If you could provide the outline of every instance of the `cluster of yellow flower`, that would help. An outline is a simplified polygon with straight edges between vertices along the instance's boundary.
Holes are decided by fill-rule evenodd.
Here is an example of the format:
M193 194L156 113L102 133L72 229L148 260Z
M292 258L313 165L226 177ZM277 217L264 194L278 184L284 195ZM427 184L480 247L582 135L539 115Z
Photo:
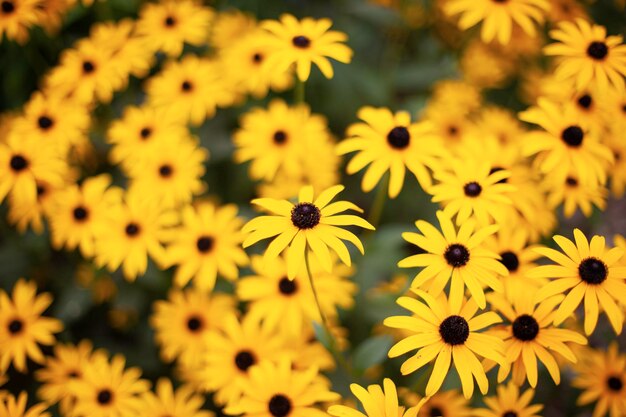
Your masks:
M609 192L621 198L626 187L626 44L589 19L582 5L573 0L436 0L439 24L455 25L465 34L480 24L480 35L469 42L458 61L464 79L438 82L421 115L365 105L337 144L324 116L313 113L303 98L313 64L329 80L334 74L330 59L349 64L353 55L344 33L331 30L331 20L284 16L260 22L241 11L219 11L194 0L166 0L142 5L137 18L94 24L88 36L65 51L21 110L0 117L0 203L8 203L8 221L20 232L48 233L54 250L79 251L82 258L132 281L145 274L151 260L159 270L175 269L167 299L155 301L149 323L163 362L172 365L179 387L161 377L153 387L122 355L111 355L88 341L56 342L64 323L43 314L53 301L49 293L38 294L35 283L19 279L11 292L0 291L0 383L11 372L28 373L28 359L39 365L34 374L41 402L26 410L27 395L0 391L0 417L48 417L47 408L55 404L63 417L210 417L204 395L211 393L212 406L225 414L264 417L406 417L429 416L535 417L544 406L531 403L543 367L557 385L563 368L576 370L571 385L583 390L579 404L597 403L594 415L626 416L626 358L614 343L606 351L585 347L603 311L616 335L622 331L626 306L626 240L617 235L610 246L601 235L589 239L576 227L572 240L554 233L561 205L564 217L605 208ZM342 191L340 165L348 153L347 175L364 171L360 187L366 193L378 188L377 204L401 195L410 174L437 205L436 223L418 219L415 231L401 234L416 253L399 261L398 268L420 268L406 291L403 285L397 303L410 314L386 317L382 331L396 338L387 353L391 359L416 350L398 369L404 376L433 365L422 392L400 388L389 378L366 388L354 383L349 389L362 402L365 415L340 396L327 373L338 368L361 383L364 369L354 370L339 310L353 307L357 290L348 241L364 255L383 206L373 206L367 219L346 212L364 212L350 201L333 201ZM232 135L232 160L246 166L259 196L250 203L268 213L245 222L235 204L220 204L206 196L205 172L209 154L195 130L218 111L293 88L294 103L277 98L245 111ZM33 24L53 31L76 0L0 0L0 35L24 43ZM144 80L142 104L130 104L106 129L107 159L121 174L118 180L98 163L98 150L89 136L98 110L136 79ZM530 107L519 113L484 102L482 89L497 87L518 71L522 80L522 94ZM470 408L475 382L483 396L490 388L487 374L496 367L497 395L483 399L487 408ZM441 390L454 364L462 390ZM270 238L262 254L248 255L244 249ZM229 281L229 291L216 290L218 277ZM552 236L560 251L539 244ZM549 43L538 35L550 21ZM355 226L371 233L359 236L346 228ZM250 274L240 278L240 269L250 266ZM54 347L45 356L40 346Z

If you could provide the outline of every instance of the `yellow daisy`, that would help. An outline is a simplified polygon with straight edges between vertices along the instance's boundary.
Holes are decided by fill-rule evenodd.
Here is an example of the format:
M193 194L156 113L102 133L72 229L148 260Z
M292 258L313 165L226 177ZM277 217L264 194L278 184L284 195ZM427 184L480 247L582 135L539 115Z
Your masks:
M40 18L40 12L38 8L39 0L5 0L0 3L0 41L5 36L16 41L21 44L25 44L29 37L29 29L36 24Z
M171 57L177 57L182 54L184 43L195 46L202 46L207 40L214 12L211 8L205 7L199 2L192 0L169 0L156 3L146 3L140 10L137 25L137 35L146 37L149 48L153 51L160 51Z
M407 408L398 404L398 394L394 382L388 378L383 379L383 388L379 385L369 385L366 389L359 385L354 383L349 386L354 396L363 404L364 413L347 406L341 405L334 405L328 408L328 413L333 416L338 417L416 417L424 403L429 398L424 398L414 406Z
M369 165L362 180L362 190L368 192L372 190L386 172L390 172L388 193L390 198L395 198L400 192L404 183L405 169L411 171L417 178L422 188L427 189L431 184L431 178L429 170L439 167L438 158L446 153L440 142L434 134L429 123L412 123L408 112L403 111L393 114L389 109L383 108L364 107L359 110L358 117L363 121L350 126L347 131L348 138L336 146L339 154L358 152L351 160L346 167L347 174L354 174Z
M142 396L141 417L161 417L165 416L176 417L213 417L214 413L210 411L201 409L205 401L204 397L196 392L189 386L182 386L174 390L172 383L168 378L160 378L156 384L155 391L146 391Z
M46 411L48 407L45 403L39 403L34 405L27 409L27 392L21 392L17 398L14 395L10 394L0 397L0 415L8 417L51 417L50 413Z
M173 231L166 250L167 265L178 265L173 280L175 285L183 287L192 279L196 288L209 291L213 289L218 273L227 279L233 281L238 277L238 267L247 265L248 260L247 256L240 246L246 236L240 231L244 221L237 216L237 207L233 205L217 207L209 203L199 203L195 207L187 206L182 209L182 224Z
M559 24L558 29L550 31L550 36L558 42L546 46L544 50L546 55L558 57L558 63L555 73L558 79L572 81L579 91L589 86L596 86L601 92L605 92L610 88L623 89L626 72L626 45L624 45L622 36L607 36L605 27L591 23L579 17L575 22L564 21Z
M596 327L600 307L604 310L615 332L621 334L624 317L622 308L617 305L616 301L626 306L626 267L618 265L618 261L622 258L623 250L617 247L610 249L605 248L605 237L596 235L592 237L591 243L579 229L574 229L575 243L563 236L557 235L552 238L564 253L545 247L534 249L540 254L553 261L557 265L545 265L537 267L529 272L529 276L548 278L552 281L537 291L536 300L540 302L556 294L567 293L565 298L556 311L554 322L557 326L570 316L584 299L585 306L584 323L585 334L590 335Z
M397 300L398 304L412 312L413 316L397 316L389 317L383 321L385 326L406 330L409 335L395 344L389 351L389 357L396 357L415 349L418 351L401 365L401 371L403 375L409 374L435 360L434 366L425 391L426 396L432 396L439 390L447 375L452 361L460 377L464 396L469 399L473 394L475 378L482 394L487 394L488 382L483 366L476 355L501 363L504 363L502 339L488 334L478 332L486 327L501 321L500 317L492 311L475 316L478 307L472 298L458 307L454 308L442 294L437 300L426 292L412 288L411 291L424 300L426 304L411 297L401 297Z
M249 417L323 417L328 414L315 406L316 403L338 400L340 398L339 394L329 391L330 383L322 376L318 374L318 370L314 367L301 371L292 369L291 364L288 360L281 360L277 365L269 361L264 361L249 369L249 378L243 385L243 395L239 400L227 406L224 410L225 414L232 415L243 415Z
M537 306L532 301L533 292L520 292L517 302L513 304L497 294L491 294L489 300L494 310L498 312L511 323L507 326L494 329L492 333L504 340L505 348L506 366L501 366L498 375L498 381L503 381L509 374L512 363L513 373L513 382L520 387L527 378L531 387L535 388L538 382L537 359L543 363L556 385L560 383L559 365L550 351L554 351L564 358L571 362L576 362L576 357L568 345L574 343L583 345L587 343L585 337L571 330L555 328L552 324L554 317L554 310L558 304L562 302L564 297L556 296L547 299Z
M9 195L9 211L7 217L8 222L16 227L20 233L25 233L29 226L37 234L43 233L44 229L44 216L49 219L54 207L55 196L68 185L65 184L61 185L55 185L42 181L36 181L37 187L37 200L34 202L20 199L20 194Z
M535 392L532 388L525 391L520 395L520 391L519 386L510 381L507 385L501 385L497 387L497 396L484 398L485 403L490 408L486 409L476 409L472 412L478 417L540 417L539 412L543 409L543 405L537 404L530 405Z
M287 261L280 256L264 262L261 256L255 255L252 259L252 268L255 275L243 277L237 282L237 295L240 300L248 302L248 311L247 315L263 322L263 326L270 329L276 329L288 334L292 337L301 333L314 321L321 322L321 318L315 302L310 283L307 278L307 272L302 268L298 272L294 281L287 278ZM343 265L333 262L332 272L326 272L321 266L319 262L311 262L310 268L322 311L327 318L335 318L338 314L337 307L346 309L352 307L354 303L353 297L357 289L356 285L347 278L353 270Z
M438 211L436 215L439 221L442 233L429 223L423 220L418 220L415 224L421 233L406 232L402 234L403 238L410 243L417 246L425 252L410 256L398 262L398 266L402 268L411 267L424 267L415 277L412 284L412 288L422 288L428 281L432 281L427 288L432 297L436 297L440 295L450 280L450 303L454 311L459 309L465 293L464 286L468 288L474 300L481 309L486 307L486 302L483 287L487 286L498 292L503 292L503 286L497 275L507 276L508 272L507 268L499 261L500 255L485 248L484 241L486 237L496 232L499 226L493 225L480 228L476 228L476 222L472 220L465 221L457 232L450 218L443 211Z
M205 336L209 330L222 327L219 317L235 313L235 301L232 296L224 294L211 294L194 289L180 290L176 289L168 291L168 300L159 300L154 303L154 312L150 318L150 323L155 331L155 339L160 348L161 357L167 362L172 362L177 358L185 364L197 365L206 349Z
M26 359L28 358L37 363L43 363L45 358L40 349L39 344L49 346L55 343L54 333L60 332L63 328L62 322L54 318L42 317L42 314L52 302L52 296L47 293L36 295L37 289L35 283L20 279L15 284L10 298L6 291L0 290L0 372L4 373L12 362L15 369L22 373L26 372Z
M563 203L563 213L566 218L571 218L579 208L585 217L591 217L594 205L600 210L604 210L606 206L606 200L608 196L608 191L604 185L597 183L587 183L579 181L576 175L570 174L564 180L550 176L545 177L542 186L546 188L548 195L547 200L549 207L556 208Z
M546 12L550 9L550 3L546 0L510 0L506 1L492 0L451 0L445 3L444 10L449 15L461 15L458 22L460 29L466 30L482 21L481 38L484 42L489 42L495 39L501 44L505 45L510 42L514 24L520 27L527 35L536 36L536 25L544 22Z
M332 24L331 20L326 18L317 20L307 17L300 21L290 14L282 14L279 20L267 20L261 23L260 27L267 31L273 49L267 60L268 71L276 70L282 72L295 65L296 73L300 81L306 81L309 77L312 62L316 65L326 78L333 78L333 69L328 57L343 63L350 63L353 51L343 43L348 39L346 35L341 32L329 30Z
M264 256L268 260L276 257L288 247L287 262L287 277L292 280L297 274L309 253L313 252L317 260L326 271L331 272L332 260L329 248L336 253L341 261L347 265L351 265L350 254L342 240L347 240L354 244L363 255L364 249L359 239L352 233L338 226L348 226L353 225L363 228L373 230L373 226L363 219L355 215L337 214L348 210L363 211L355 205L347 201L338 201L331 203L332 199L345 188L341 185L336 185L321 192L314 201L313 186L305 186L299 191L298 201L295 205L288 201L268 198L254 199L252 203L274 214L270 216L261 216L249 221L241 230L245 233L250 233L243 243L245 248L261 240L276 236L266 250Z

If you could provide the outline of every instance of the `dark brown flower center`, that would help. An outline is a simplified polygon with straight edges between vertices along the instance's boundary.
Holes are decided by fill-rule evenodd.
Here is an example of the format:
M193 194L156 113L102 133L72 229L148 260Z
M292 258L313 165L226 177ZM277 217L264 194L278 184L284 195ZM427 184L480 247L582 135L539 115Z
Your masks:
M283 144L287 141L288 137L286 133L286 132L279 130L274 133L273 138L273 142L278 145L282 145Z
M132 237L133 237L137 236L140 232L140 226L136 223L132 222L128 224L127 224L125 228L125 232L127 236Z
M85 221L88 217L89 213L87 209L83 206L78 206L73 209L72 214L75 220L80 222Z
M210 251L213 248L214 242L213 238L208 236L202 236L197 239L196 244L198 251L202 253L206 253Z
M175 18L171 16L167 16L164 22L166 26L171 28L172 27L176 24L176 20Z
M258 64L262 62L263 60L263 55L259 53L255 53L252 58L253 62Z
M456 315L448 317L442 321L439 327L439 332L444 342L450 345L459 345L464 343L469 336L469 326L467 321L463 317Z
M279 285L279 291L284 295L290 295L294 294L297 290L297 285L295 281L296 280L291 280L286 277L283 277L279 282L278 287Z
M194 315L195 316L190 316L187 321L187 328L192 332L198 332L203 326L202 318L198 316Z
M14 12L15 10L15 6L12 1L6 0L2 1L0 8L4 14L9 14Z
M19 172L24 170L28 167L29 163L28 162L23 156L18 154L13 156L12 157L9 164L11 169L16 172Z
M300 229L310 229L315 227L319 222L321 218L321 212L314 204L310 203L298 203L291 211L291 220L293 225Z
M184 92L189 92L193 89L193 85L190 81L186 80L182 82L181 86L181 90Z
M566 181L566 185L570 187L577 187L578 185L578 181L576 178L572 177L567 177L565 183Z
M431 407L429 413L429 417L442 417L444 416L443 411L439 408L435 406L436 407Z
M54 121L49 117L45 115L43 115L38 118L38 125L41 129L46 130L50 129L54 124Z
M292 42L294 46L304 49L309 47L311 42L309 38L305 36L299 35L301 36L296 36L292 38Z
M605 263L601 260L594 257L590 257L581 261L578 268L579 275L581 279L589 284L597 285L601 283L606 280L608 273L608 269Z
M584 137L584 133L582 129L578 126L573 125L568 127L562 131L561 137L564 142L568 145L572 147L578 147L582 144Z
M83 72L86 74L88 74L92 73L95 69L95 65L90 61L84 61L82 65Z
M607 45L603 42L598 41L594 41L589 44L587 51L587 55L592 58L596 60L603 60L607 55L609 51Z
M464 192L466 196L471 197L476 197L480 195L482 191L482 188L480 184L476 182L470 182L464 185Z
M529 341L534 340L539 332L539 325L535 318L527 314L523 314L515 319L512 325L513 334L516 339L523 341Z
M152 132L152 129L149 127L145 127L140 130L140 135L143 140L147 139L151 136Z
M390 146L395 149L402 149L406 148L409 144L410 140L410 134L407 128L403 126L397 126L390 131L387 136L387 141Z
M159 167L159 174L161 177L168 178L172 175L173 172L173 168L168 164L164 164Z
M501 417L518 417L518 414L516 412L512 411L507 411L501 415L503 416Z
M612 391L617 392L621 391L623 387L623 383L622 379L618 376L611 376L607 379L606 384L607 382L607 387Z
M97 395L97 399L98 403L102 405L106 405L110 404L113 398L113 393L111 390L107 389L103 389L99 391Z
M270 400L268 406L269 412L275 417L285 417L291 412L292 408L292 404L289 398L281 394L275 394Z
M587 110L591 107L593 103L592 98L589 94L584 94L577 99L577 102L579 106Z
M519 260L517 256L514 252L510 251L506 251L500 254L501 258L500 262L506 267L509 272L513 272L517 270L519 267Z
M468 250L464 245L455 243L448 246L448 247L444 253L444 257L448 264L453 267L461 267L466 265L470 258L470 254Z
M19 333L23 330L24 325L22 320L18 319L14 319L9 322L9 323L7 327L9 332L13 335L15 335Z
M248 350L242 350L237 353L235 357L235 364L240 371L247 372L248 368L256 363L256 359L253 353Z

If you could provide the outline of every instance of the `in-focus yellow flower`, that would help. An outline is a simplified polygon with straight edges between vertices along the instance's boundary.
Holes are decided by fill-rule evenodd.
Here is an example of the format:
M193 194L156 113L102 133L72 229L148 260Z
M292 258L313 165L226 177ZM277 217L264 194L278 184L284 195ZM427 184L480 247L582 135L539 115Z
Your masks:
M483 367L476 354L499 363L504 363L502 339L479 331L502 320L495 312L491 311L475 316L478 307L472 298L455 308L451 305L443 294L436 299L427 293L417 289L410 289L427 303L426 304L411 297L401 297L397 300L398 304L412 312L413 316L394 316L384 319L384 325L393 328L404 329L409 335L395 344L389 351L389 357L396 357L415 349L418 351L401 365L401 371L403 375L409 374L433 361L434 367L426 387L425 396L432 396L439 390L447 375L452 361L460 377L465 398L471 398L474 390L474 377L482 394L486 394L488 387L488 381Z
M546 14L550 7L550 3L546 0L510 0L506 1L486 0L449 0L444 7L445 12L450 15L461 15L458 24L461 29L466 30L482 21L481 38L484 42L489 42L495 39L504 46L510 42L514 25L518 26L528 35L535 36L536 32L535 25L543 22Z
M546 247L536 248L537 252L553 261L557 265L547 265L539 266L529 272L530 276L548 278L552 281L537 291L537 302L557 294L568 293L558 308L554 317L554 322L557 326L570 316L584 299L585 308L584 317L584 330L588 336L595 330L600 310L599 306L604 310L616 334L621 334L624 319L623 308L617 305L616 300L622 305L626 305L626 267L618 265L618 261L622 258L624 251L618 247L610 249L605 248L605 237L596 235L592 237L591 243L579 229L574 229L575 243L563 236L557 235L552 238L564 253Z
M412 288L423 288L428 281L433 281L425 287L430 294L435 297L439 296L451 279L449 295L451 305L453 310L459 310L465 293L464 287L467 286L474 300L481 309L486 307L486 302L483 287L486 286L498 292L503 292L502 282L498 279L498 275L506 276L508 272L507 268L498 260L501 256L484 248L484 241L486 237L496 232L499 226L493 225L476 229L476 222L472 220L465 221L457 232L451 220L442 210L436 213L442 232L429 223L423 220L418 220L415 224L422 234L409 232L402 233L402 237L407 241L419 247L426 252L410 256L398 262L399 267L424 267L415 277L412 283Z
M363 212L359 207L347 201L330 202L334 197L345 188L341 185L336 185L321 192L314 201L313 186L305 186L300 190L297 205L285 200L277 200L269 198L254 199L252 203L274 214L270 216L261 216L249 221L242 229L244 233L251 233L243 242L244 248L264 239L276 236L266 250L264 255L266 259L273 259L288 247L287 260L287 277L292 280L305 262L305 258L312 252L322 267L329 273L333 267L329 248L336 253L341 261L347 265L351 266L351 258L343 240L347 240L354 244L363 255L364 251L362 243L354 234L338 226L349 226L353 225L370 230L375 228L365 220L355 215L337 214L349 210Z
M217 207L209 203L199 203L195 207L187 206L181 209L182 224L173 231L166 250L167 265L178 265L173 280L175 285L183 287L192 279L194 286L201 290L208 291L213 290L218 274L232 282L239 276L238 267L244 266L248 264L247 256L240 246L246 236L240 231L244 221L237 216L237 207L233 205Z
M140 10L137 25L137 35L145 37L150 49L155 52L160 51L171 57L177 57L181 55L185 43L195 46L201 46L206 42L213 16L213 10L207 7L202 6L200 2L192 0L170 0L157 3L147 3Z
M577 401L577 405L582 406L596 402L592 417L602 417L609 413L610 417L618 417L626 413L626 355L619 352L617 342L612 342L607 349L587 349L583 351L580 360L575 367L577 375L572 382L573 386L583 390Z
M312 62L318 67L326 78L333 78L333 69L328 57L343 63L350 63L352 56L352 50L343 43L348 39L346 35L341 32L329 30L332 24L331 20L326 18L317 20L307 17L300 21L290 14L282 14L279 20L267 20L261 23L261 28L266 30L270 37L273 50L268 57L267 62L268 71L276 70L282 72L295 64L296 74L301 81L305 81L309 78Z
M507 417L511 416L522 417L540 417L539 412L543 409L543 405L537 404L532 405L530 404L535 393L533 389L528 389L520 395L520 391L519 386L510 381L507 385L501 385L497 387L497 396L484 398L484 400L489 409L476 409L472 412L478 417Z
M223 411L229 415L241 415L259 417L323 417L328 415L316 406L316 403L339 400L339 394L329 391L330 384L327 379L320 375L317 368L312 367L304 371L293 370L289 360L281 360L277 365L269 361L264 361L257 365L250 368L248 380L243 387L243 395L239 400L227 406Z
M63 328L62 322L56 319L41 316L52 302L52 296L47 293L36 295L37 288L34 282L30 282L20 279L15 284L10 298L6 291L0 290L0 373L4 373L12 362L15 369L20 372L26 372L26 358L30 359L37 363L43 363L45 358L38 344L52 346L55 342L54 333L60 332Z
M362 403L365 414L353 408L342 405L334 405L328 408L328 414L337 417L416 417L422 406L429 398L424 398L414 406L407 408L398 404L398 396L395 384L390 378L383 379L383 388L379 385L371 385L367 387L367 390L358 384L351 384L350 389L355 397Z
M605 27L591 23L579 17L575 22L565 21L560 23L558 29L550 31L550 36L558 42L546 46L544 50L547 55L558 57L558 65L555 72L558 79L572 81L579 91L589 86L595 86L602 92L606 92L610 88L624 89L624 78L626 74L626 45L624 45L622 36L607 36Z

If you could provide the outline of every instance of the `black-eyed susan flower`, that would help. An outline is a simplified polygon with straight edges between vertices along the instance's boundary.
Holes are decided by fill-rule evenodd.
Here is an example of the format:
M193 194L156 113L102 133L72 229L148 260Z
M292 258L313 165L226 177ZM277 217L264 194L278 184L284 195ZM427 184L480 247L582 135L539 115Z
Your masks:
M28 408L27 407L27 392L22 392L16 397L11 394L4 395L0 397L0 415L10 417L51 417L50 413L46 411L48 407L46 403L38 403Z
M571 173L564 179L547 175L542 184L548 192L547 201L550 207L555 209L562 204L563 208L563 213L566 218L571 218L579 208L585 217L590 217L593 211L594 206L602 211L606 206L606 200L608 196L608 191L604 185L596 182L588 183L580 181L575 174Z
M485 308L486 304L483 286L487 286L498 292L504 291L502 282L498 279L498 275L507 275L509 270L498 260L500 256L484 247L484 241L486 237L496 232L498 226L494 225L476 228L476 222L472 220L465 221L457 232L449 216L438 210L437 215L442 233L429 223L423 220L418 220L415 224L421 233L405 232L402 236L406 241L420 248L426 252L410 256L398 262L398 267L424 267L415 277L412 284L412 288L422 288L427 283L432 280L426 288L431 295L435 297L440 295L450 280L450 303L453 310L459 310L465 293L464 289L466 285L474 300L480 308Z
M467 133L474 127L474 123L470 118L469 110L464 106L454 106L442 101L429 101L423 113L423 120L429 123L435 136L441 139L446 148L451 149L462 149Z
M355 397L363 404L364 413L353 408L343 405L334 405L328 408L328 412L331 416L340 417L416 417L427 398L423 399L415 405L409 408L399 405L397 389L393 381L387 377L383 381L383 386L377 385L371 385L365 388L357 384L351 384L350 389Z
M10 297L5 291L0 290L0 370L3 374L12 363L18 372L26 372L26 362L27 358L37 363L43 363L45 359L39 345L51 346L55 343L54 334L60 332L63 327L62 322L56 319L41 316L52 302L52 296L48 293L37 294L36 284L20 278L14 286Z
M276 332L263 327L256 318L246 315L240 322L234 314L230 314L221 316L222 327L208 331L205 338L207 349L197 368L198 374L197 378L204 389L215 392L214 399L220 405L236 403L241 396L245 385L250 376L249 372L251 367L263 361L272 361L276 363L284 354L286 349L284 336L280 335Z
M319 403L337 400L341 397L338 394L329 390L330 385L327 379L318 373L315 367L302 371L292 369L290 361L282 359L277 365L270 361L264 361L249 369L249 378L243 386L243 395L239 400L227 406L223 411L229 415L242 415L250 417L323 417L327 414L315 405Z
M448 161L447 167L435 171L434 176L437 183L425 191L432 195L431 201L442 204L444 213L451 217L456 215L456 224L461 225L472 216L477 220L480 225L486 225L502 221L507 210L512 204L511 197L516 188L505 181L512 174L505 169L493 170L490 164L481 159L453 159Z
M484 42L489 42L495 39L504 46L510 42L514 26L519 26L527 35L536 36L536 25L542 23L545 19L545 15L551 4L545 0L510 0L506 1L490 0L449 0L444 7L445 12L450 15L460 15L458 24L461 29L466 30L482 21L481 37Z
M59 410L64 414L71 415L76 400L69 388L73 380L78 379L82 379L83 370L90 366L93 362L95 356L104 356L106 360L106 354L103 350L93 351L92 343L87 340L84 340L76 345L66 344L56 344L54 348L54 355L46 357L44 367L36 371L35 377L42 384L37 393L40 398L50 404L59 403Z
M35 203L37 199L37 180L55 185L62 185L67 174L67 164L65 159L56 153L50 143L25 139L15 133L10 133L5 142L0 143L0 203L9 193L14 194L19 201Z
M201 180L205 172L204 164L209 155L207 150L199 145L197 138L185 136L177 140L172 139L154 142L152 147L141 155L134 164L128 167L127 174L130 179L129 192L136 192L143 195L146 199L150 199L167 208L177 208L184 204L190 203L193 197L202 193L207 189L206 184Z
M9 196L9 211L7 217L8 222L16 227L20 233L25 233L28 228L32 228L35 233L40 234L44 231L44 217L48 218L53 210L55 198L56 194L67 186L66 184L58 185L51 184L43 181L36 181L37 199L35 202L21 199L19 194L14 194Z
M535 393L533 389L528 389L521 394L519 386L510 381L507 385L501 385L497 387L497 396L484 398L485 403L489 408L476 409L472 412L478 417L540 417L538 413L542 411L544 405L538 404L530 404L533 398Z
M78 248L83 256L90 257L94 255L95 237L102 225L110 218L112 208L120 203L122 196L122 189L115 187L111 187L111 177L105 173L98 176L86 179L81 185L71 184L55 193L49 215L49 219L51 231L51 243L54 248L72 250Z
M173 231L166 250L167 264L178 266L174 275L174 283L178 286L183 287L192 279L196 288L207 291L213 290L218 274L227 279L233 281L239 276L238 268L247 265L248 261L247 256L240 246L246 236L240 231L244 221L237 216L237 207L233 205L218 207L209 203L200 203L193 207L189 206L184 207L181 212L182 224Z
M624 87L624 78L626 74L626 45L624 45L622 36L607 36L605 27L589 23L584 19L578 18L575 22L565 21L560 23L557 29L551 31L550 36L558 42L545 46L544 52L548 55L557 57L558 62L555 74L561 80L571 80L579 91L589 86L595 86L603 92L607 91L610 87L621 89Z
M146 88L149 104L156 107L169 107L176 117L185 122L189 121L194 125L199 125L208 117L212 117L215 113L217 106L227 106L233 103L235 96L235 92L232 86L225 83L221 68L215 60L200 57L193 55L187 55L180 61L169 61L160 73L149 79Z
M362 181L362 189L366 192L371 191L376 185L384 174L389 171L389 186L388 193L390 198L395 198L400 192L403 187L406 169L412 172L416 177L422 188L427 189L431 184L431 176L429 170L439 166L438 158L445 154L444 148L432 130L429 123L412 123L410 114L404 111L393 113L387 108L374 108L368 106L360 109L357 116L363 121L352 125L347 130L348 138L337 145L337 153L342 154L357 152L348 164L346 170L348 174L353 174L368 166Z
M111 206L110 213L106 221L96 224L94 251L95 261L98 266L105 267L110 271L114 271L121 267L124 277L131 281L144 274L148 265L148 256L158 264L163 264L166 259L163 244L172 228L178 221L178 216L176 212L165 209L158 202L146 195L152 190L126 192L122 203Z
M110 149L109 158L113 164L120 164L125 170L129 170L146 153L150 152L155 143L182 140L188 136L188 130L170 108L156 108L148 106L137 107L133 106L126 106L122 118L114 121L108 131L107 141L114 146Z
M73 415L81 417L134 417L140 415L142 404L141 395L149 389L149 382L141 378L141 372L139 368L133 367L125 369L126 361L122 355L116 355L109 361L105 356L97 356L91 364L82 369L82 378L70 381L69 390L76 399L73 411Z
M572 382L573 386L583 390L577 401L579 406L595 403L592 417L602 417L609 413L610 417L618 417L626 413L626 355L619 353L617 342L612 342L607 349L588 349L584 350L580 360L575 367L577 375Z
M341 185L336 185L321 192L315 200L313 186L305 186L300 190L297 205L288 201L268 198L254 199L252 203L274 214L270 216L261 216L249 221L242 229L244 233L250 233L243 243L244 248L264 239L275 237L264 253L266 259L274 258L287 248L287 277L293 279L300 270L309 252L313 252L323 269L330 272L332 267L332 259L329 249L336 253L341 261L347 265L351 266L351 258L343 240L348 240L364 254L364 249L359 239L353 233L337 226L349 226L353 225L370 230L375 229L367 221L355 215L337 214L348 210L363 211L349 201L338 201L331 203L332 199L345 188Z
M570 347L570 343L587 344L585 337L571 330L553 327L554 310L563 300L563 296L557 296L546 299L540 305L535 305L532 300L534 292L519 292L517 301L513 304L497 294L491 294L489 300L493 308L509 321L508 325L492 330L492 334L496 335L504 340L506 365L500 367L497 380L502 381L509 375L512 366L513 382L520 387L526 378L532 388L536 387L538 380L537 358L543 364L556 384L560 384L560 377L559 366L551 351L555 352L570 362L576 362L576 357Z
M232 296L224 294L217 294L211 295L205 292L193 289L180 290L176 289L169 291L167 300L159 300L154 303L154 312L150 319L150 323L155 331L155 339L160 348L161 357L168 363L178 359L186 364L197 365L205 351L206 346L205 337L208 331L215 328L219 328L222 324L218 317L235 313L235 301Z
M396 357L416 349L416 353L405 361L400 368L403 375L409 374L434 361L434 367L426 387L425 396L431 396L438 392L448 373L452 362L460 377L465 398L471 398L474 388L474 377L483 395L488 391L488 382L483 366L476 355L501 363L504 363L504 348L502 340L497 337L479 331L493 324L498 323L502 320L495 312L491 311L475 316L478 309L476 302L472 299L465 301L458 307L452 306L443 294L436 298L421 290L410 289L427 303L409 297L399 297L397 303L412 312L413 316L394 316L384 319L384 325L393 328L404 329L409 335L395 344L389 351L389 357Z
M520 119L541 126L544 130L537 130L529 132L523 136L524 145L521 149L526 156L538 155L535 161L542 173L563 179L572 171L576 172L580 181L605 183L607 175L607 165L613 161L613 154L583 122L570 105L565 105L545 99L539 99L537 105L528 109L520 114Z
M164 416L179 417L212 417L215 415L210 411L201 409L205 401L204 397L199 394L190 386L184 385L174 389L171 381L166 378L160 378L156 383L155 391L146 391L142 396L142 403L140 407L142 417L160 417Z
M194 0L174 1L170 0L157 3L147 3L141 8L137 25L137 35L145 37L150 49L155 52L160 51L171 57L177 57L181 55L184 45L202 46L207 40L214 12L209 8Z
M303 175L302 161L307 153L320 142L330 141L326 120L322 116L311 113L307 105L303 104L291 107L281 100L273 100L269 104L267 109L254 108L243 116L240 122L241 128L234 133L233 140L236 147L234 155L235 161L241 163L250 161L249 171L251 179L273 180L279 171L288 177L298 177Z
M557 235L552 238L564 253L547 247L535 248L537 252L556 264L539 266L529 272L530 276L549 278L551 282L542 287L536 294L536 300L541 301L557 294L567 294L557 309L554 318L554 323L558 325L571 315L583 300L585 305L584 320L584 331L589 336L596 326L601 306L606 314L615 332L620 335L623 325L623 309L617 305L616 301L626 306L626 267L617 264L624 252L620 247L605 248L605 237L594 235L590 243L580 229L574 229L574 242L563 236Z
M299 21L293 16L289 14L282 14L279 20L266 20L259 26L267 32L273 49L266 62L268 70L285 71L294 64L296 74L300 81L306 81L310 76L311 64L315 64L326 78L332 78L334 71L328 58L347 64L351 61L353 52L345 43L347 37L344 33L328 29L332 26L331 20L325 18L317 20L307 17Z
M0 3L0 40L4 37L14 40L23 45L29 38L29 29L36 24L41 16L38 8L39 0L5 0Z
M320 314L315 303L310 283L307 278L305 268L301 268L296 275L297 279L292 280L287 277L287 261L281 256L265 261L259 255L252 257L252 269L256 275L242 277L237 284L237 295L240 300L249 302L247 315L263 322L263 327L279 330L291 336L302 334L304 328L310 327L313 321L321 322ZM351 269L341 264L337 264L334 257L332 272L325 271L319 262L311 259L310 266L316 291L319 295L320 306L324 315L332 319L337 316L337 307L348 308L354 304L353 296L357 289L355 284L347 279L351 273Z

